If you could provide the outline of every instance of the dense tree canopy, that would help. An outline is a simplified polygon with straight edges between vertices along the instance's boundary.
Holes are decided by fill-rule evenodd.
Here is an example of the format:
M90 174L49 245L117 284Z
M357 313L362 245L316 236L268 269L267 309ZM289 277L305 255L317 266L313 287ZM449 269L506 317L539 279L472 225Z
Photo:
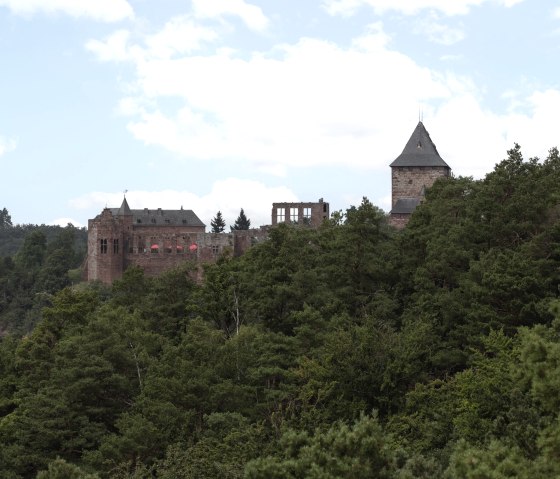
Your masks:
M403 232L390 228L386 215L367 200L336 214L316 230L283 224L271 230L269 238L238 258L225 257L205 268L202 282L188 265L155 278L145 277L140 269L132 268L110 287L96 283L70 286L67 271L74 266L71 227L52 240L38 230L27 235L18 252L0 261L0 317L12 332L0 338L0 469L6 478L94 477L127 479L162 478L430 478L465 479L548 478L560 475L560 297L560 157L554 148L545 160L525 159L516 145L485 179L454 177L437 180Z

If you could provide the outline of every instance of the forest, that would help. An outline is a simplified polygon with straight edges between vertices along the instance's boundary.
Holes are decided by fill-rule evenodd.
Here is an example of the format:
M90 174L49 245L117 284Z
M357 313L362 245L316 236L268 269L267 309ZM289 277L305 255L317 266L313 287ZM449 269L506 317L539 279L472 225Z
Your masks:
M305 478L461 479L548 478L560 476L560 154L553 148L545 159L524 159L517 144L485 178L450 177L437 180L402 232L389 227L386 214L364 197L360 205L336 212L318 229L281 225L271 230L270 238L236 259L226 254L215 264L206 266L202 283L192 281L194 265L187 264L156 278L147 278L140 269L131 268L112 285L79 282L75 272L81 260L73 226L63 229L48 242L40 231L31 231L15 253L0 260L0 469L2 478L76 479Z

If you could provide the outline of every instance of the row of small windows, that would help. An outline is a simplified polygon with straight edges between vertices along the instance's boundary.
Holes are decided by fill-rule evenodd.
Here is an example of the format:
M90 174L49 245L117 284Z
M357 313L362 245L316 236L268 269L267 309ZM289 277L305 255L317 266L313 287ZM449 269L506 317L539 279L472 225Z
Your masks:
M292 207L289 210L289 221L295 223L299 222L299 213L298 208ZM303 218L302 216L304 222L309 222L311 219L311 207L304 207L303 210ZM285 213L285 209L277 209L277 223L281 223L286 221Z
M108 252L108 240L106 239L101 239L100 242L100 253L103 254L107 254ZM114 255L119 253L119 240L117 239L113 239L113 251Z
M171 224L171 220L169 218L165 218L164 220L165 224ZM142 224L143 222L141 218L137 218L136 221L137 224ZM156 218L151 218L150 221L151 224L156 224ZM187 220L186 219L182 219L182 224L187 224Z

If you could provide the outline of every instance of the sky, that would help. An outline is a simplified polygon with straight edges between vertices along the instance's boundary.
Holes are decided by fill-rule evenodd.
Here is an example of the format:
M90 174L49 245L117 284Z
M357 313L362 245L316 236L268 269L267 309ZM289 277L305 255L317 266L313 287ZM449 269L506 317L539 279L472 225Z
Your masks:
M560 0L0 0L0 208L7 207L14 223L54 224L84 226L105 207L120 207L125 190L130 208L192 209L208 227L218 209L232 225L242 207L254 226L270 224L272 202L325 200L333 211L359 204L364 196L385 211L390 211L390 164L401 152L420 119L455 176L485 177L517 142L525 157L545 158L550 147L560 146Z

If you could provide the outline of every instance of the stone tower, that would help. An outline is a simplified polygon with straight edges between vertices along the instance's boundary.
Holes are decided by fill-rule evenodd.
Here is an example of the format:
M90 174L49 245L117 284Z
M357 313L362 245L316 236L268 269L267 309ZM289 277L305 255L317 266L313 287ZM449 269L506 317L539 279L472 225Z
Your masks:
M121 206L115 213L106 207L95 220L89 220L88 225L88 278L100 280L110 284L114 279L120 278L125 268L125 254L132 224L132 213L125 197Z
M397 228L404 228L416 206L422 201L426 188L431 187L437 178L450 176L451 170L439 154L422 122L420 120L402 152L390 165L392 173L392 208L390 214L390 223Z

